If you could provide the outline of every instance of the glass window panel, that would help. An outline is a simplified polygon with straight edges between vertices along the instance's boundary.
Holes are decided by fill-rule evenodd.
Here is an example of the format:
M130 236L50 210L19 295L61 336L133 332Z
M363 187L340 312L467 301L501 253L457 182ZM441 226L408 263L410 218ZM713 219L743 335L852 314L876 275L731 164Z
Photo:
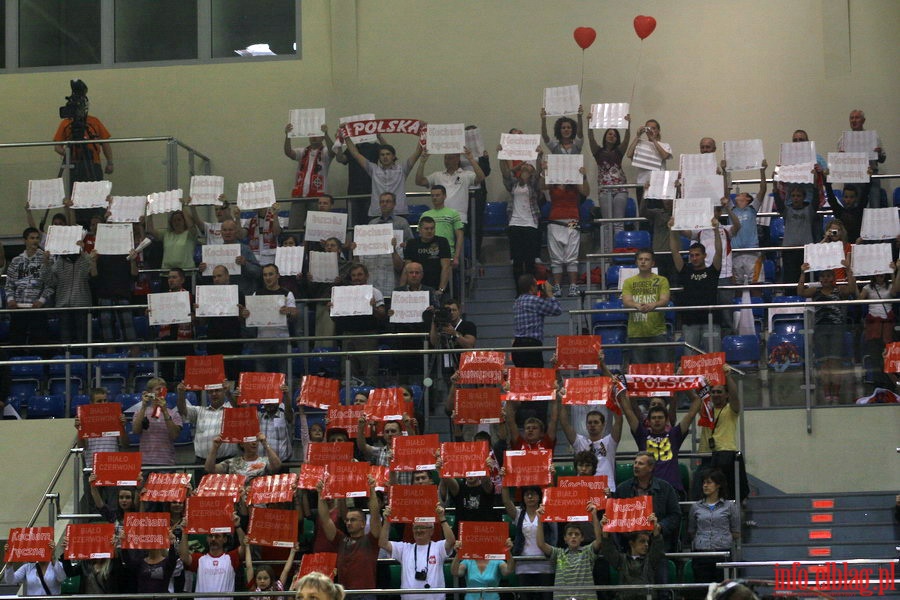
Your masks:
M36 67L99 64L101 60L100 41L100 0L80 0L76 2L55 0L19 0L19 61L21 67Z
M295 11L298 3L294 0L212 0L211 13L211 58L225 58L240 55L236 51L245 51L248 47L267 44L269 51L261 50L253 54L246 52L241 55L296 55L296 43Z
M197 58L197 0L115 0L115 59L116 63L148 61L185 60Z
M6 40L5 36L6 28L6 0L0 0L0 69L6 69Z

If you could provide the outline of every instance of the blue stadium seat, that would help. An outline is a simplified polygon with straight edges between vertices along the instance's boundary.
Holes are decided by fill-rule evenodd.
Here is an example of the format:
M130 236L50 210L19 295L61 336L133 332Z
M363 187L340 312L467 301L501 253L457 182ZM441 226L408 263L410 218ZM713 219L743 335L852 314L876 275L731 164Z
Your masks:
M133 324L136 335L139 340L149 340L150 338L149 318L145 315L133 315Z
M335 351L333 348L322 347L313 348L312 352L317 353L317 355L309 358L309 370L311 374L317 374L324 373L326 376L337 377L340 371L340 358L329 354Z
M619 271L622 265L614 264L607 268L605 275L605 289L615 289L618 287L619 275Z
M484 233L502 233L506 230L508 223L507 210L508 206L508 202L486 202L483 218L483 229Z
M774 261L770 259L763 260L763 269L764 279L766 283L774 283L776 275L776 266Z
M409 213L406 218L410 224L417 224L421 215L425 212L431 208L427 205L421 204L414 205L409 205L408 208Z
M582 230L588 230L593 228L592 218L592 210L595 206L594 202L589 198L582 202L579 208L580 222Z
M754 365L758 364L760 356L760 338L756 335L733 335L723 337L722 342L722 347L726 357L726 361L730 364L744 364L751 363Z
M895 188L894 187L893 196L893 205L896 207L900 207L900 186L899 186Z
M637 207L637 203L634 198L629 197L626 203L625 218L636 218L638 214Z
M31 419L50 418L63 418L66 416L65 411L65 400L63 396L57 395L41 395L37 396L32 396L27 403L27 418Z
M69 416L74 418L77 414L77 407L84 405L89 404L90 400L90 396L87 394L78 394L71 397Z
M773 245L781 245L784 235L784 218L779 216L780 217L772 217L770 221L769 232L770 236L770 240Z
M805 359L805 349L803 336L799 334L779 334L773 333L769 335L767 359L770 368L777 371L782 371L792 368L802 367Z
M627 312L611 312L609 313L596 313L592 314L592 323L595 329L599 326L602 327L620 327L626 325L628 316ZM621 299L616 298L603 302L594 302L593 309L624 309Z
M623 326L618 327L607 327L594 330L595 335L600 335L604 354L604 360L609 368L621 368L624 363L623 349L619 348L606 348L605 345L623 343L627 340L627 329Z

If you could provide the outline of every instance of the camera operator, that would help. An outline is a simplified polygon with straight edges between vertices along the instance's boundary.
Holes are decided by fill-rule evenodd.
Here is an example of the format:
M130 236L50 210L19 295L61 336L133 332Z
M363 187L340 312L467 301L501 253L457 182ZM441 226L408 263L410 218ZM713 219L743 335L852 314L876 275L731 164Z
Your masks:
M473 322L462 320L458 301L454 299L449 299L444 302L442 307L435 311L430 330L430 339L433 346L441 349L474 348L477 340L477 327ZM439 355L440 365L445 375L446 381L458 369L460 353L448 353Z

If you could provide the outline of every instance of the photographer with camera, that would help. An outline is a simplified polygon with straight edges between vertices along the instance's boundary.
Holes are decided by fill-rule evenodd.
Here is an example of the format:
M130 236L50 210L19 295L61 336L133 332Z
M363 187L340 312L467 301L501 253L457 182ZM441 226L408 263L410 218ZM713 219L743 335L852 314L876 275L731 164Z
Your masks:
M449 299L444 302L442 307L434 312L430 332L430 339L433 346L442 349L474 348L477 340L477 327L473 322L462 320L459 302L454 299ZM441 365L448 380L451 374L457 370L460 356L458 353L448 353L440 355Z
M88 115L90 102L87 96L88 89L85 83L78 79L70 80L72 95L66 97L66 105L58 109L61 120L53 138L54 141L65 141L97 139L101 140L111 138L110 133L98 118ZM114 165L111 147L109 143L102 142L97 144L79 144L70 146L69 164L64 163L62 168L71 168L69 184L75 181L98 181L103 179L103 174L113 174ZM56 153L66 158L65 145L61 144L54 147ZM102 168L100 158L101 150L106 160L106 168Z

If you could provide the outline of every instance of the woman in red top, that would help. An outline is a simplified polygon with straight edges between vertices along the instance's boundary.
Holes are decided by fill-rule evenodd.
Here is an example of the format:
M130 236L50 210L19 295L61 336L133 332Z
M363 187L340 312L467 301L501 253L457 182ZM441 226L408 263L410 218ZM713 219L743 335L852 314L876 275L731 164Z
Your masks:
M578 269L578 260L580 248L580 204L589 193L589 187L583 166L579 169L582 179L581 185L568 184L562 185L556 184L548 185L544 183L541 188L548 190L551 203L547 236L553 279L553 292L556 297L562 295L560 286L563 271L567 271L569 287L568 296L573 297L579 294L577 283ZM544 174L548 170L544 167Z

